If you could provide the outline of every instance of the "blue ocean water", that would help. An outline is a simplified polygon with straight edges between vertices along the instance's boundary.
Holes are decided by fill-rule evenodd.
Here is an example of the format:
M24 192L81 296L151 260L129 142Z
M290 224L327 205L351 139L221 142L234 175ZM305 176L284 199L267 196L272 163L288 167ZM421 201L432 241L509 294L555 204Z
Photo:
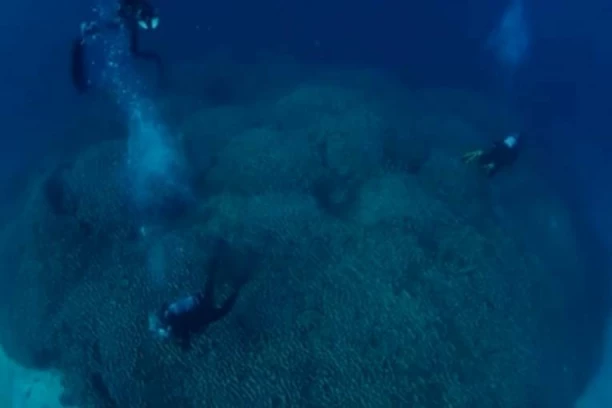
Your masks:
M125 31L102 35L86 58L95 88L83 95L72 89L69 50L82 22L101 18L100 9L113 11L113 1L53 3L30 0L6 7L2 26L2 137L0 183L2 192L0 343L11 362L10 386L0 385L0 401L27 407L28 395L42 393L37 386L18 384L20 374L33 383L31 370L52 371L63 379L64 389L49 402L72 406L139 406L292 407L607 407L611 405L610 262L612 197L608 191L612 49L609 43L612 8L605 0L575 1L526 0L453 2L434 0L421 4L397 1L209 2L151 0L161 16L159 29L141 33L142 47L161 55L169 77L161 88L151 64L131 58ZM241 291L232 312L192 339L189 351L152 335L147 324L161 305L203 289L216 273L206 267L214 257L211 236L229 241L233 252L218 280L218 303ZM520 160L491 179L461 161L462 153L487 146L516 131L521 134ZM246 270L253 273L243 288L240 278Z

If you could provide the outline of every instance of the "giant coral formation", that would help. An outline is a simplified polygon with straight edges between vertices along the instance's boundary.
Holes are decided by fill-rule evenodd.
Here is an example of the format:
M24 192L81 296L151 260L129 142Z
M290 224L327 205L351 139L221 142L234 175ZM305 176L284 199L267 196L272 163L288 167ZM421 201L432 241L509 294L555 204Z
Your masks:
M571 238L572 228L561 203L552 195L524 198L538 204L521 206L520 216L496 200L495 188L456 159L460 148L490 136L478 123L495 121L491 116L480 122L445 109L429 110L421 94L405 92L404 114L396 96L386 101L385 85L377 91L314 78L259 99L253 96L218 107L207 105L186 116L172 132L187 151L197 196L197 208L156 232L156 244L164 247L164 285L151 285L147 261L149 247L132 212L119 169L127 153L125 140L99 141L84 149L57 177L54 169L30 185L21 210L3 229L2 260L10 260L12 291L0 299L0 339L10 355L25 364L44 363L63 372L65 385L86 405L107 403L125 407L473 407L525 407L547 398L537 387L548 339L570 328L561 315L581 294L580 272L582 266ZM207 277L200 267L210 255L207 237L221 235L237 248L254 250L261 258L233 313L194 340L193 350L186 353L172 343L155 342L147 331L147 314L166 300L201 288ZM557 234L550 247L525 246L521 236L508 230L498 217L534 217L555 209L556 229L551 233L548 223L530 225L541 236ZM555 259L566 267L555 275L544 261L557 243L564 248ZM571 367L570 348L556 345L556 356ZM49 199L49 176L53 193L69 192L70 211L64 211L66 198ZM514 184L538 195L537 177ZM477 96L464 92L461 105L485 106ZM448 107L446 92L437 89L433 101ZM561 370L554 373L571 388L571 379ZM182 99L169 95L167 105ZM456 93L448 92L448 101L456 100ZM522 177L522 171L504 178Z

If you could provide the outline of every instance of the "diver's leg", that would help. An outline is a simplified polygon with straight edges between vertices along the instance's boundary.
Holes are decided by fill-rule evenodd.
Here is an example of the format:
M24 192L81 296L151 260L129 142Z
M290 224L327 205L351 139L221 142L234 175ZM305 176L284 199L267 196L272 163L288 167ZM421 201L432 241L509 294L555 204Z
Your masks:
M499 150L493 149L480 157L479 162L480 167L481 167L489 177L497 173L498 169Z
M179 346L183 351L187 351L191 349L191 338L190 333L186 332L182 333L177 334L177 341L179 345Z
M488 168L487 166L486 172L488 177L492 177L497 174L500 169L500 167L494 163L492 163Z
M254 263L250 262L249 265L243 265L240 275L237 276L237 279L234 283L235 287L234 291L230 297L218 308L214 308L210 315L210 321L211 323L219 320L225 317L233 308L237 300L244 285L247 284L251 277L251 269ZM252 261L252 259L249 255L249 261Z
M150 51L141 51L139 43L139 31L138 27L130 27L130 51L133 56L137 58L153 62L156 64L157 71L159 84L163 87L166 83L166 70L162 59L157 53Z
M496 161L497 152L495 149L491 149L483 154L478 158L478 162L480 166L485 167L492 163Z
M209 270L204 292L198 296L200 301L201 307L207 311L214 309L214 289L215 281L214 276L215 272Z
M216 282L216 277L221 265L222 261L229 253L229 244L225 239L219 238L215 241L212 253L206 266L207 279L205 288L203 293L200 297L201 302L204 307L208 311L215 309L214 291Z
M78 92L85 92L89 87L89 81L85 67L85 42L82 38L78 38L73 41L71 53L71 72L73 85Z
M227 300L223 303L221 307L217 308L214 308L211 312L209 316L209 324L220 320L226 316L233 308L237 300L240 293L241 287L238 287Z

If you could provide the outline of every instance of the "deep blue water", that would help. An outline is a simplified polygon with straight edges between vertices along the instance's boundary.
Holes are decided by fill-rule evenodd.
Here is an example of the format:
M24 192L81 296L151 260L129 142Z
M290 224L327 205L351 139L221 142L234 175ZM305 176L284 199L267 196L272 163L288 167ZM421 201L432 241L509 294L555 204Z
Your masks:
M483 49L488 36L498 23L506 5L502 2L477 1L449 3L441 0L431 2L426 6L397 1L327 2L262 2L257 4L239 1L193 5L183 2L171 5L165 2L159 5L164 19L165 32L152 40L167 58L197 58L208 54L220 47L229 47L235 54L247 59L262 51L287 53L305 62L362 64L405 73L406 80L420 84L457 85L488 89L496 88L497 71L492 56ZM584 128L588 127L589 138L605 144L605 123L601 123L609 112L605 99L610 86L606 73L610 63L610 47L605 40L610 6L601 0L580 4L567 1L551 5L542 0L527 2L526 11L530 32L529 58L521 67L513 91L522 108L539 127L546 127L557 121L570 122L578 119ZM18 140L47 140L53 118L68 113L63 104L53 104L60 112L49 110L50 101L73 101L71 91L66 85L67 77L66 69L69 40L74 34L79 21L92 18L91 5L81 1L71 10L56 11L54 4L30 1L9 10L3 26L3 54L9 56L2 65L6 105L4 122L28 135ZM19 151L24 149L15 138L7 138L8 149ZM15 30L26 28L15 42ZM29 125L24 128L23 117Z
M529 31L529 47L509 83L503 68L486 46L490 34L497 26L508 4L497 0L409 2L396 0L312 1L241 1L209 2L156 0L162 16L162 29L146 39L146 44L155 48L168 60L201 60L221 49L229 49L236 60L253 61L260 53L285 54L304 64L355 65L388 71L412 86L469 88L504 99L521 113L528 147L538 156L538 170L561 192L574 211L582 245L593 254L593 286L601 289L593 294L593 308L571 318L586 319L582 335L601 336L601 328L587 320L600 321L608 305L608 253L612 253L612 194L608 177L612 174L612 131L609 121L612 116L612 46L609 40L612 36L612 3L604 0L573 1L525 0L525 20ZM29 0L5 6L0 39L2 91L0 102L0 119L3 125L0 150L0 181L7 186L14 184L23 171L35 165L48 151L75 142L64 137L63 126L83 99L72 90L68 74L70 41L77 32L79 22L94 16L87 1L70 0L64 3Z

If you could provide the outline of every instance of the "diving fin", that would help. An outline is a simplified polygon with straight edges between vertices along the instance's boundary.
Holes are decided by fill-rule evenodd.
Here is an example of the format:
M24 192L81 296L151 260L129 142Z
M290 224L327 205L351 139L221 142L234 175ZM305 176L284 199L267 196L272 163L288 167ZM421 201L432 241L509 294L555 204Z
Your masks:
M73 41L71 53L71 71L73 86L81 93L87 91L89 84L85 67L85 43L79 38Z

